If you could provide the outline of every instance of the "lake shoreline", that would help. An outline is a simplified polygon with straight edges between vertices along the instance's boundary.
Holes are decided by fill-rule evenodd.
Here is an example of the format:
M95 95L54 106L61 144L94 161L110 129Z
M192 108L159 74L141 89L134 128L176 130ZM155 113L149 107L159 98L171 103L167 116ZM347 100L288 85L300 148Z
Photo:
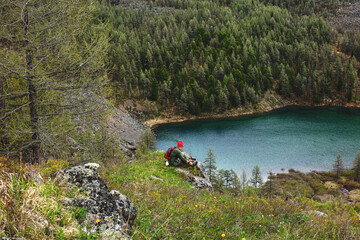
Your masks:
M271 94L266 96L257 104L253 106L242 106L236 109L232 109L228 110L223 113L219 113L203 114L198 116L190 115L186 116L182 115L177 115L165 114L156 118L150 119L144 122L143 124L148 127L153 128L163 125L192 121L196 120L217 119L229 119L238 117L243 116L248 116L265 113L268 113L272 111L288 107L296 106L301 107L336 107L351 108L360 109L360 104L350 103L343 104L335 103L325 103L312 105L307 103L298 103L293 101L287 100L282 99L279 95Z

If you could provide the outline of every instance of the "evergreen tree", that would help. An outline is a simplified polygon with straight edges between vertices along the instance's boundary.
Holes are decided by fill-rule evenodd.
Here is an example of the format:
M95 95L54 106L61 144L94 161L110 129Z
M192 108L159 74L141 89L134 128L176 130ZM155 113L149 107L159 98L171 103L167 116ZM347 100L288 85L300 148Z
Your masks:
M71 138L79 137L75 130L77 118L82 114L82 119L97 118L99 112L103 111L96 103L94 94L100 93L107 81L103 58L107 44L101 29L101 24L93 28L89 26L91 19L90 4L83 2L61 0L44 2L39 0L30 1L22 0L10 0L8 1L0 1L0 22L1 42L8 43L0 47L0 77L11 83L8 87L3 89L2 99L6 97L5 107L0 120L8 122L6 131L9 145L1 147L1 151L5 150L15 155L22 152L25 160L38 162L47 154L53 157L66 152L71 152Z
M274 173L271 170L268 174L268 179L265 185L264 186L264 194L270 198L272 198L274 190L274 181L273 181L275 177Z
M261 176L261 172L260 169L258 165L257 165L253 168L252 173L252 178L249 180L252 185L256 188L260 187L262 185L263 181Z
M343 161L340 153L338 153L337 158L334 163L333 168L336 173L337 178L339 178L343 170L344 170Z
M155 151L157 148L157 144L155 136L151 129L147 128L143 133L141 137L141 142L145 144L146 147L152 151Z
M230 171L232 179L231 177L232 188L231 186L231 192L235 195L239 195L241 192L241 188L242 188L240 180L238 176L235 171L231 169Z
M353 168L354 170L354 174L355 180L359 182L360 180L360 150L359 153L358 151L354 160Z
M159 84L157 79L156 78L152 78L151 82L150 99L151 100L155 101L158 100L159 94Z
M217 168L216 163L216 158L211 148L210 146L207 154L207 158L205 158L204 163L204 167L207 175L208 175L210 182L214 182L214 181L216 177L216 172Z
M290 89L289 84L288 75L287 75L284 67L281 68L279 83L280 94L286 98L290 96Z

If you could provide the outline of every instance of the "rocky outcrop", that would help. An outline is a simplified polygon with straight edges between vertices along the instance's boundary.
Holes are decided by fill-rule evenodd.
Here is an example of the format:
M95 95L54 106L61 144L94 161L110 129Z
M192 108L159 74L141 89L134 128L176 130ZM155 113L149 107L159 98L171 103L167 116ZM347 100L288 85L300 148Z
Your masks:
M67 199L66 204L69 204L84 208L86 211L86 215L82 224L85 231L90 233L92 232L96 232L100 233L102 239L130 239L129 234L134 221L137 215L137 211L135 207L126 196L117 191L110 191L97 172L99 165L95 163L90 163L83 165L69 168L59 171L54 174L55 180L58 184L67 186L72 185L77 185L85 197L72 199Z
M188 181L193 184L194 187L200 189L205 189L209 191L213 191L213 187L206 174L202 165L198 162L197 167L199 171L199 176L196 176L188 171L184 169L180 168L176 168L176 172L177 171L185 175Z
M119 146L123 152L127 155L131 157L134 155L136 148L137 143L140 141L141 135L145 128L143 124L128 113L117 108L115 108L113 113L107 116L107 129L109 133L110 133L117 138L115 139L119 139Z
M359 31L360 29L360 1L353 3L347 2L349 3L344 4L344 6L339 9L338 10L335 15L328 18L329 21L333 26L338 28L342 30L350 30Z

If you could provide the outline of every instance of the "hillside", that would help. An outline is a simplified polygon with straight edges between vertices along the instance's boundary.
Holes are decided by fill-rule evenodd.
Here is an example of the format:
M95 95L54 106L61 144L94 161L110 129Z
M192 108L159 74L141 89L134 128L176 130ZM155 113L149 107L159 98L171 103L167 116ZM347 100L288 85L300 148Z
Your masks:
M137 215L131 233L131 239L275 239L356 239L360 238L359 209L359 202L351 204L339 195L329 201L319 202L302 196L300 188L298 188L300 195L286 198L282 196L265 197L261 192L267 188L259 189L248 187L242 189L240 195L234 195L229 191L217 192L194 189L185 176L177 172L171 167L166 167L163 158L163 152L152 153L147 150L138 153L135 162L113 162L113 165L103 166L100 174L104 179L110 189L116 189L127 196L136 207ZM49 178L49 173L66 166L66 161L53 161L42 168L24 168L20 165L10 165L2 160L0 178L2 183L0 191L5 197L0 200L1 207L0 214L0 237L13 237L31 239L40 237L50 239L109 239L101 237L101 232L86 233L86 229L95 228L96 224L89 222L84 229L84 219L88 212L78 206L70 206L66 203L75 198L83 198L84 193L77 188L70 188L60 185ZM304 184L294 178L294 172L289 175L292 180L286 183L293 185ZM316 184L319 189L327 185L320 182ZM44 177L44 181L36 180L40 174ZM100 222L109 220L100 216ZM278 187L273 184L274 193ZM311 175L307 175L308 180L312 179ZM2 168L7 165L11 168Z
M130 198L137 207L139 214L135 221L132 234L133 239L269 239L356 239L360 237L359 212L359 203L350 204L339 195L329 201L319 202L306 197L300 189L298 197L294 196L286 199L284 195L271 198L265 196L260 192L266 190L267 186L262 189L256 189L250 186L243 189L241 194L236 196L227 191L221 193L217 191L213 192L194 189L186 180L185 176L165 166L162 152L139 154L136 162L131 164L118 165L110 170L105 170L102 174L112 188L118 189ZM295 186L301 183L293 177L293 181L288 181L289 186ZM319 181L317 186L326 189L323 181ZM319 180L308 175L308 180ZM273 189L277 189L275 183ZM333 193L334 189L328 192Z
M265 95L268 90L275 91L284 98L308 104L318 104L336 101L343 103L357 101L358 61L352 57L358 55L351 53L349 58L344 58L331 49L340 42L341 37L323 17L312 14L317 8L323 15L327 9L332 13L336 12L337 2L325 1L323 5L311 8L313 1L305 1L306 7L301 5L292 5L290 0L279 7L265 1L181 1L168 1L114 1L112 6L100 6L95 12L96 23L109 22L108 30L111 40L108 56L109 76L111 85L116 103L122 103L127 97L141 102L150 101L157 105L159 111L170 107L175 113L189 113L195 116L207 112L216 113L258 103ZM309 8L310 12L296 12L292 10Z
M100 207L117 216L128 198L134 203L138 213L131 232L122 218L122 226L135 239L360 239L359 179L352 170L344 172L341 179L335 179L333 173L312 173L306 175L295 171L280 174L259 189L245 185L241 187L216 181L216 192L194 189L185 176L164 165L163 152L156 152L152 134L139 122L163 115L172 120L175 115L180 120L201 117L232 116L270 110L288 103L311 105L321 104L356 105L359 100L359 69L360 49L359 32L341 30L357 27L358 2L337 11L339 1L290 1L230 0L223 1L197 0L167 0L43 1L7 0L0 3L0 236L30 239L101 239L100 226L106 229L107 215L95 214ZM89 195L96 195L98 184L117 190L109 196L127 199L122 202L101 202L101 206L90 210L86 204L97 200L84 201L86 193L77 187L63 186L54 180L53 172L72 166L95 161L101 165L100 174L103 180L95 179ZM75 198L80 205L69 205ZM88 222L84 221L87 215L93 217ZM327 20L343 29L334 28Z

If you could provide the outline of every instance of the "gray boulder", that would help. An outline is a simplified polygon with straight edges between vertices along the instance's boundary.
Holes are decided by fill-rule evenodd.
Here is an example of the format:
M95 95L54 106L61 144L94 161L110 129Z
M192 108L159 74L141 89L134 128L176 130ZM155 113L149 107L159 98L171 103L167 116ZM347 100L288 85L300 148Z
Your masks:
M205 189L209 191L213 191L213 187L206 174L202 165L198 162L197 167L199 171L199 176L196 176L184 169L180 168L176 168L175 170L185 175L188 181L193 184L194 187L200 189Z
M67 200L65 204L70 204L84 208L87 212L84 220L82 223L84 230L89 233L96 232L100 233L102 239L130 239L129 234L132 226L137 215L137 211L133 203L131 203L127 197L117 191L110 191L97 172L99 165L95 163L89 163L84 165L68 168L54 173L55 181L61 185L75 185L80 188L81 191L85 197L75 199Z

